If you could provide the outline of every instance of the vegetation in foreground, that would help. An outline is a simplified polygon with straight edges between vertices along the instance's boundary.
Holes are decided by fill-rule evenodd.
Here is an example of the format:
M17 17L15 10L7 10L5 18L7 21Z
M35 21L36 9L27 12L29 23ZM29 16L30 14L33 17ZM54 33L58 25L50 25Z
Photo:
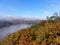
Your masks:
M29 28L25 29L23 29L12 34L11 34L6 38L0 42L0 45L60 45L60 17L58 16L53 16L49 18L46 19L48 20L42 20L40 23L36 24Z

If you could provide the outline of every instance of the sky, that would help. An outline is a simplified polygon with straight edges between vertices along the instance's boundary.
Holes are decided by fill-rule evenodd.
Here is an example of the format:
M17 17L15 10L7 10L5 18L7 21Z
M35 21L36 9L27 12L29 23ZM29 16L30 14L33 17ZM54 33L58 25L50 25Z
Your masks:
M60 10L60 0L0 0L0 18L2 18L10 16L15 17L13 16L18 17L24 17L37 18L46 18L46 16L52 16L54 12L59 12Z

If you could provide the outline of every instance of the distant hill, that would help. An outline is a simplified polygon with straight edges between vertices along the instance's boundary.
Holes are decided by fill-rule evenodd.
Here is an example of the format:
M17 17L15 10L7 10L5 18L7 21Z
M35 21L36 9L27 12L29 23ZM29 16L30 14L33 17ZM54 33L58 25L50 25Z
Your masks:
M31 20L19 19L13 19L11 20L0 20L0 28L7 27L12 25L21 24L35 24L41 20Z
M14 23L7 21L0 21L0 28L6 27L14 24Z
M3 40L0 42L0 45L60 45L60 17L55 17L51 18L50 16L50 18L46 20L42 20L41 22L34 25L29 28L25 29L23 29L12 34L11 34Z

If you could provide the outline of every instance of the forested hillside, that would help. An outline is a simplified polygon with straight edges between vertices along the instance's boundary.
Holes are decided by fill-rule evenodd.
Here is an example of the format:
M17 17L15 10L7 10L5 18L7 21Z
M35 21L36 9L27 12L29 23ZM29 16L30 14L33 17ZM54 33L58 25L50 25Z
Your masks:
M39 23L34 25L29 28L25 29L23 29L12 34L11 34L0 42L0 45L60 45L60 17L58 16L54 16L47 18L47 20L43 20Z

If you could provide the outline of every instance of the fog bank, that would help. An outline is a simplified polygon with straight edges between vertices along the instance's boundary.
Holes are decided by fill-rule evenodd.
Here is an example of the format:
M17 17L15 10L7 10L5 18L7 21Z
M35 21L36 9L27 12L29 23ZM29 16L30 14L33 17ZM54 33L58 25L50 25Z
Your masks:
M8 27L3 27L5 28L0 29L0 41L2 39L8 35L12 33L17 31L18 30L29 27L33 24L20 24L18 25L12 25Z

